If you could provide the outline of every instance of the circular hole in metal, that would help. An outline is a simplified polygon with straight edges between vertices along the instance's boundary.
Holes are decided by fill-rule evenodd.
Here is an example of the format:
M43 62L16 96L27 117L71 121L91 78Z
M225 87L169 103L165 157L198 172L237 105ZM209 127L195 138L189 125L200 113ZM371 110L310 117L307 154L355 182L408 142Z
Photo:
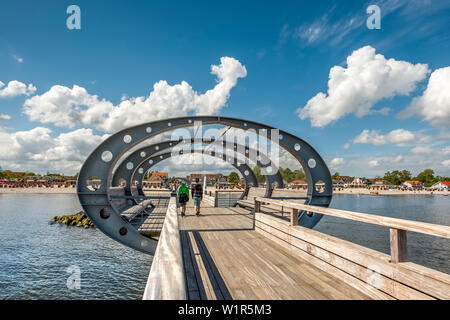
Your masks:
M161 154L160 159L163 159L163 156Z
M148 162L149 164L153 164L153 160L149 160Z
M138 174L143 174L144 173L144 169L143 168L139 168L138 172L140 173Z
M249 152L248 148L247 150L246 148L245 153L248 154Z
M151 127L147 127L146 130L147 133L151 133L152 132L152 128Z
M245 126L243 127L247 127L247 123L242 124Z
M169 121L168 126L171 127L172 125L171 121L170 123Z
M190 119L189 118L188 123L192 123L192 120Z
M282 140L283 139L283 135L281 134L279 134L279 140Z
M132 170L134 166L135 165L131 162L129 162L126 164L126 167L128 170Z
M126 227L122 227L121 229L120 227L119 233L122 237L123 236L127 234L127 229Z
M155 150L159 151L157 150L159 150L159 146L155 146Z
M142 240L141 243L141 247L146 247L148 244L149 243L148 240Z
M146 155L146 153L142 151L140 154L141 157L145 157Z
M323 193L325 189L325 183L321 180L320 180L315 183L315 188L316 192L321 193Z
M125 188L127 185L127 183L125 179L121 178L120 180L119 178L118 185L119 186Z
M272 168L273 167L270 166L266 167L266 172L270 174L271 172L272 174Z
M246 169L244 173L246 177L247 176L249 175L249 171L247 170Z
M315 159L312 158L308 160L308 166L311 168L315 168L316 164L316 163Z
M170 143L169 142L169 146L172 146L174 144Z
M132 137L129 135L125 135L123 139L124 142L128 144L129 143L132 141Z
M99 189L100 189L102 183L101 179L97 176L90 176L86 181L86 187L91 191L95 191Z
M101 156L101 159L105 162L110 162L112 160L113 156L112 152L108 151L104 151Z
M294 146L294 149L297 151L299 151L301 148L300 144L296 143Z
M106 219L110 217L110 213L104 208L102 208L99 213L99 214L102 219Z

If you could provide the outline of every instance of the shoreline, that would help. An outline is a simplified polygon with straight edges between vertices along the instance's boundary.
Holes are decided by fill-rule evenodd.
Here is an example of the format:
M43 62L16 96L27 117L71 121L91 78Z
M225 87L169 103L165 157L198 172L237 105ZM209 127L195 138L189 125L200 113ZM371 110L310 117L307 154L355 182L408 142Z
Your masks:
M371 192L378 192L378 196L387 196L410 195L447 195L450 193L447 191L411 191L389 190L372 190L356 188L354 189L348 189L337 191L333 191L333 195L345 194L356 195L372 195ZM0 188L0 194L76 194L76 188L43 188L36 187L34 188Z
M366 195L391 196L412 195L444 195L450 193L447 191L424 191L426 190L418 191L412 191L390 190L371 190L360 188L353 189L348 189L337 191L333 191L333 195L339 194L343 194ZM372 194L370 193L375 192L379 194Z

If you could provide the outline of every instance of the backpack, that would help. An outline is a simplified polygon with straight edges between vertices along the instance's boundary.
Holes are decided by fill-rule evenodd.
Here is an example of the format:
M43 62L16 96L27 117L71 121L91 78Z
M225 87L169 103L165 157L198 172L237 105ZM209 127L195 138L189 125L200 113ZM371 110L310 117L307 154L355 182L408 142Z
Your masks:
M185 203L188 202L188 198L187 194L184 193L180 194L179 199L180 204L181 203Z

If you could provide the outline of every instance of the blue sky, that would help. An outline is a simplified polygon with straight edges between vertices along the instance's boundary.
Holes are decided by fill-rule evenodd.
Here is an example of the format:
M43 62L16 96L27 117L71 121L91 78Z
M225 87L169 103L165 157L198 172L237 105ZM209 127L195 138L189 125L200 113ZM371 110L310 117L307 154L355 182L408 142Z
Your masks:
M445 91L450 92L449 66L450 38L449 23L450 1L391 0L387 1L230 1L224 2L202 1L27 1L4 1L0 13L0 80L7 88L9 81L18 81L27 87L12 87L8 94L0 95L0 164L4 169L75 172L85 157L101 140L103 135L119 129L117 122L134 123L129 112L117 112L117 121L105 125L81 115L62 121L66 114L52 112L51 106L69 114L67 110L97 108L103 99L111 105L100 110L111 110L123 102L130 102L137 111L141 106L132 99L139 96L145 101L158 81L165 80L167 90L184 82L199 96L214 88L219 81L211 71L211 65L222 66L222 57L232 58L224 85L229 88L218 99L217 105L206 112L260 121L292 133L309 142L325 158L333 172L350 175L375 176L393 169L409 169L414 173L431 166L438 174L450 175L450 100ZM330 71L335 65L357 74L346 81L345 88L336 77L336 95L332 96L327 93ZM81 8L81 30L69 30L66 26L66 8L73 3ZM381 9L381 30L368 30L366 7L376 3ZM157 111L159 118L165 109L168 115L179 115L180 105L162 102ZM142 111L149 120L155 103L148 102ZM364 61L349 67L347 58L357 56ZM196 113L200 107L194 105L185 112ZM325 99L311 102L322 91ZM190 104L183 92L175 95ZM353 95L342 97L340 92L354 91ZM369 66L375 59L381 64L377 67ZM65 89L51 91L55 85ZM387 73L374 76L380 69ZM376 53L385 60L374 58Z

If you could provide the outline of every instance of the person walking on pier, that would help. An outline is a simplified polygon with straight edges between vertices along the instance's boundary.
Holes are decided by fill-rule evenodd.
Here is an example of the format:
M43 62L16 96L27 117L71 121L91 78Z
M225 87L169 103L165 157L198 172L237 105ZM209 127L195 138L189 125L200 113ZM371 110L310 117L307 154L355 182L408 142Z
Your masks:
M200 204L202 199L203 193L203 188L201 184L199 182L199 178L196 178L195 181L195 185L194 183L191 187L191 191L194 204L194 210L196 215L198 216L200 213Z
M182 181L182 183L178 190L177 197L178 195L178 201L180 205L181 209L181 216L185 216L186 209L186 205L189 200L189 189L186 185L186 181Z

